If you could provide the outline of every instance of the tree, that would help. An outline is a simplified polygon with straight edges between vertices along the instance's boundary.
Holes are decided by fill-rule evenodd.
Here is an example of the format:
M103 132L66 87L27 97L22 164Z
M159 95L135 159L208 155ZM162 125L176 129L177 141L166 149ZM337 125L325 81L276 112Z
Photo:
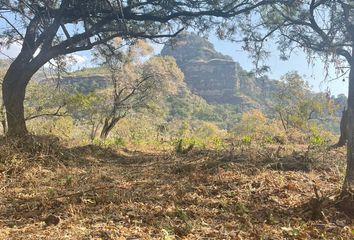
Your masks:
M169 57L153 57L144 62L143 59L149 56L153 51L152 47L143 41L140 40L135 43L122 50L118 46L110 47L113 45L104 45L97 48L97 56L103 59L103 67L108 70L111 87L107 89L104 94L106 101L106 110L102 116L103 124L100 136L101 139L106 139L111 131L121 119L125 117L133 111L138 111L145 108L149 108L150 104L156 102L161 98L169 94L176 93L179 85L183 83L183 74L177 65L174 59Z
M22 45L21 51L11 65L4 78L3 89L3 97L6 110L9 136L24 136L27 132L25 122L23 102L25 98L26 87L34 73L49 61L72 53L91 49L95 46L105 43L117 37L121 37L127 40L142 38L147 39L154 39L166 37L173 37L184 29L190 27L203 31L215 28L223 28L224 32L234 32L236 17L263 5L276 2L276 0L268 0L256 1L252 0L232 1L216 1L212 0L200 1L188 0L184 1L134 0L123 1L119 0L85 0L0 0L0 19L9 27L1 31L2 45L10 45L16 43Z
M266 40L273 36L277 37L282 59L287 59L295 48L302 48L308 55L310 60L315 56L325 62L327 67L331 63L336 65L342 75L345 76L346 70L349 71L349 82L347 118L348 124L347 129L348 133L347 154L347 169L342 191L343 196L353 195L354 187L354 2L350 0L311 0L301 1L293 0L265 7L258 12L260 14L258 18L261 22L252 21L244 25L244 29L247 33L246 40L246 48L257 52L256 56L262 56L261 53ZM348 197L343 200L343 206L352 209L354 205L352 198Z
M80 93L73 94L68 100L67 108L69 113L76 119L78 119L85 124L87 124L91 127L90 134L90 140L94 140L97 132L99 128L102 123L102 116L104 116L105 110L105 95L102 96L95 92L91 92L86 94Z
M310 120L320 119L321 115L330 113L332 102L321 93L316 94L312 92L307 82L303 80L297 72L290 72L282 77L282 81L278 83L277 90L274 94L275 105L274 109L279 117L285 131L286 131L291 127L302 129Z
M59 90L54 82L42 81L40 82L33 82L29 84L26 97L24 103L26 109L25 114L25 121L30 121L38 118L51 117L59 117L68 116L65 109L66 101L67 97L66 91ZM7 130L5 107L0 92L0 120L2 128L4 134L6 134ZM0 87L2 87L2 80L5 72L2 68L0 71Z
M342 147L346 145L348 138L347 133L348 135L348 131L347 127L348 125L347 121L348 119L347 110L345 109L343 109L341 118L340 123L340 136L338 142L331 147L335 148Z

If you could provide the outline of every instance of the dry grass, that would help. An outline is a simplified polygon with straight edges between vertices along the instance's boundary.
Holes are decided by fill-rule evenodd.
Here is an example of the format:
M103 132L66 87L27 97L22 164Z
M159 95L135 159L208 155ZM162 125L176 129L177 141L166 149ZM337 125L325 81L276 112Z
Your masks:
M34 139L11 142L1 139L0 153L0 239L198 239L352 239L354 227L351 219L344 213L335 208L336 198L342 179L342 170L345 152L337 151L327 151L324 158L323 152L307 152L306 148L294 152L294 147L284 147L279 154L277 147L250 149L242 149L242 153L203 151L193 151L185 155L175 155L175 153L118 151L91 146L68 148L62 146L54 139ZM313 169L307 172L274 170L270 169L272 159L278 161L294 161L311 162ZM48 221L48 216L60 217L59 224L55 225Z

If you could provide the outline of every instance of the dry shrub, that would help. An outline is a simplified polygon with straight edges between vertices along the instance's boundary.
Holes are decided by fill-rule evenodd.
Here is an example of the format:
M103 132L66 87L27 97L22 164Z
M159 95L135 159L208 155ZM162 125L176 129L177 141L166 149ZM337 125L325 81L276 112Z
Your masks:
M0 139L0 163L6 163L14 159L14 158L18 158L27 161L33 160L36 161L45 159L50 158L55 158L63 153L63 149L59 142L59 138L54 136L46 135L40 136L28 135L22 138L8 138L4 137Z
M306 144L307 142L307 136L304 132L299 129L295 128L289 128L287 131L287 139L290 143L295 144Z
M73 118L66 116L67 117L52 118L48 118L46 119L40 118L29 121L27 123L29 131L36 135L54 135L59 137L62 139L71 139L76 135L78 131L75 126ZM40 138L39 141L41 141Z
M263 113L259 110L252 110L242 114L241 120L235 127L231 132L233 138L237 141L245 142L249 141L249 142L257 144L270 143L275 143L286 144L287 140L285 132L282 128L280 122L275 120L269 121Z

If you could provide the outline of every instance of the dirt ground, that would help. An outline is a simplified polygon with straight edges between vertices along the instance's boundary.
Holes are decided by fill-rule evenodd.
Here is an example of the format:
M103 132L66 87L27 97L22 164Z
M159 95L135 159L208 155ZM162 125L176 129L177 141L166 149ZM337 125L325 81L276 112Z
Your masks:
M0 148L0 239L167 239L354 239L354 225L349 213L339 211L336 206L343 177L343 169L345 158L344 150L329 151L319 154L317 158L301 151L290 153L272 160L274 153L269 150L255 151L250 148L234 154L226 151L194 150L186 154L176 154L172 151L147 151L139 152L126 149L114 150L91 145L81 147L67 148L49 145L39 145L23 150L23 146L1 143ZM279 160L300 163L311 163L311 168L291 169L279 164Z

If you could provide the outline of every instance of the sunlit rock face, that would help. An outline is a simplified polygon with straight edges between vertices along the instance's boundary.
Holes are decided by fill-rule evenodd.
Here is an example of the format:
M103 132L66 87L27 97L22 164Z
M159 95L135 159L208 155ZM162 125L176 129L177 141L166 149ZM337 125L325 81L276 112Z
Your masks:
M238 69L242 68L229 56L224 55L216 51L213 45L207 40L193 33L183 33L166 44L162 50L160 55L167 56L172 56L176 59L177 63L185 75L185 80L189 88L196 94L204 98L210 103L257 105L255 102L245 96L240 96L237 92L247 91L252 89L244 89L252 87L251 85L243 83L238 76Z

